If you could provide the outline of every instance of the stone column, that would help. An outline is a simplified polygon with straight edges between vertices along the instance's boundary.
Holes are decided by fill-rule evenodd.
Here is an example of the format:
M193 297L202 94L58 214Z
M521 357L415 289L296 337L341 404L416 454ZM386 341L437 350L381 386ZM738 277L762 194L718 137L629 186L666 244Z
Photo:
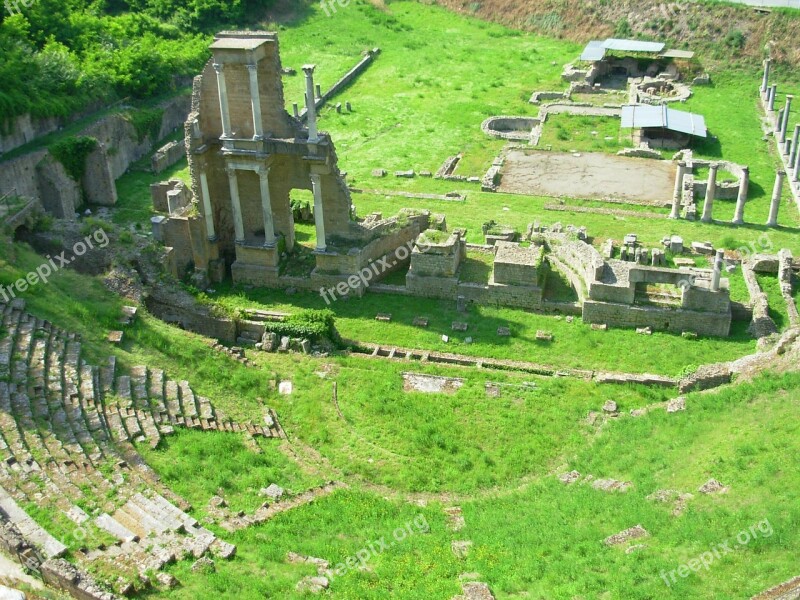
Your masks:
M293 103L292 105L293 111L293 115L294 117L299 119L300 115L299 110L298 103Z
M793 95L787 95L786 102L782 117L783 117L780 128L780 143L784 143L786 140L787 134L792 101L793 101Z
M263 131L263 125L259 89L257 68L257 64L247 64L247 68L249 73L251 103L254 126L254 140L260 140L264 138Z
M779 140L780 137L783 120L784 109L778 109L776 116L776 122L774 128L774 132Z
M800 147L796 153L795 158L793 165L794 172L793 173L793 179L795 182L800 181Z
M769 81L771 61L768 57L764 62L764 71L762 83L760 91L763 98L768 89L769 85Z
M674 191L672 209L669 218L674 219L678 219L680 216L680 210L683 193L683 182L687 164L685 161L679 161L676 174L676 179Z
M717 250L713 266L711 286L711 291L716 292L720 291L720 286L721 274L723 266L724 260L724 250Z
M313 74L316 66L308 64L302 67L305 74L306 83L307 124L309 132L308 142L316 144L318 141L317 123L316 108L315 103Z
M274 226L271 203L271 196L269 188L269 178L270 167L260 167L257 171L260 182L260 190L264 223L265 238L264 247L273 248L277 245L274 231Z
M233 222L234 220L235 240L236 243L243 243L245 238L240 199L239 194L237 173L235 168L231 167L227 167L229 182Z
M213 217L213 212L210 200L210 197L206 172L204 170L200 172L200 187L201 197L205 219L207 235L209 241L214 242L217 240Z
M791 153L788 162L789 167L791 168L795 161L798 153L798 143L800 143L800 123L795 125L795 127L791 143Z
M777 92L777 84L773 84L770 89L771 90L768 105L768 111L774 112L775 108L775 104Z
M744 223L744 209L747 198L749 183L749 167L744 166L742 173L735 211L734 217L732 221L733 224L740 225Z
M706 193L702 217L701 216L701 221L705 223L709 223L713 222L712 209L713 211L713 203L715 198L717 173L719 166L717 163L712 163L709 167L709 173Z
M771 227L777 227L778 223L777 220L783 186L786 173L784 170L778 170L777 173L772 196L768 220L766 224Z
M314 218L315 222L317 239L316 244L316 250L322 252L326 251L326 241L324 221L321 176L320 174L313 173L310 175L312 182L314 201Z
M219 63L214 63L213 66L217 75L218 90L220 103L221 118L223 133L223 137L231 137L231 130L229 109L227 89L224 72L224 65Z

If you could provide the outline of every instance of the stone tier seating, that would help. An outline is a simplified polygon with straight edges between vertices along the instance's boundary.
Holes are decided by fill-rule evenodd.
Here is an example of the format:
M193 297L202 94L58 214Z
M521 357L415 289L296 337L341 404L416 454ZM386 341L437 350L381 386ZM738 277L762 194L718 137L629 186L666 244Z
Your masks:
M131 444L146 441L154 447L177 427L236 432L249 436L283 437L274 412L267 415L265 427L231 422L206 399L194 394L188 383L169 380L160 370L137 367L129 375L118 373L113 356L101 369L82 360L80 338L26 313L22 302L17 301L0 305L2 336L0 340L0 546L31 568L44 573L43 563L58 559L69 550L80 568L97 562L110 564L122 577L114 586L120 593L130 593L146 571L157 571L167 563L188 556L200 557L209 552L227 559L235 553L235 547L219 539L185 512L190 506L164 486ZM57 540L27 512L32 505L63 523L72 521L82 534L74 539Z

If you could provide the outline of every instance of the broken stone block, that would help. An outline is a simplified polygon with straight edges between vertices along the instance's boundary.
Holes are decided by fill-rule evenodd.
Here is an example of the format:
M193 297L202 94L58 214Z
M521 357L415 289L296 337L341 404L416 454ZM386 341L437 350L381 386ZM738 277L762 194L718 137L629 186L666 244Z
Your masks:
M396 171L395 173L395 177L402 178L414 178L415 174L415 170L409 170L405 171Z
M124 335L124 332L120 331L112 331L108 333L107 339L110 343L118 345L122 343Z
M729 487L724 485L717 480L712 478L699 488L700 492L705 494L722 493L726 493L729 489Z
M284 489L272 482L267 488L262 488L259 493L263 496L267 496L275 502L281 499L284 494Z
M715 254L715 250L713 245L709 242L692 242L691 246L693 252L700 254L707 255L711 255Z
M652 328L648 326L648 327L641 328L637 328L636 331L637 334L650 335L652 335Z
M592 330L600 331L604 331L608 329L608 325L604 323L600 324L595 323L590 325Z
M273 352L277 348L279 343L277 334L273 332L265 332L261 339L262 350L268 352Z
M686 397L681 396L668 402L667 405L666 410L668 413L672 413L685 410L686 408Z
M511 334L510 329L507 327L498 327L497 330L497 335L501 337L509 337Z
M384 169L374 169L371 173L373 177L381 178L386 176L388 172Z
M684 249L684 243L683 238L677 235L672 235L669 240L669 249L671 253L676 255L683 253Z
M215 564L213 560L207 557L201 557L192 565L191 570L194 572L207 572L205 573L215 572Z
M291 338L288 336L282 336L280 340L280 344L279 348L278 348L280 352L288 352L291 341Z
M156 573L156 580L160 586L165 588L170 589L177 587L178 581L175 577L168 573L162 572ZM0 598L2 598L1 594Z
M624 492L632 486L631 482L625 482L613 479L599 479L592 482L592 487L598 490L607 492L616 491Z
M580 472L574 470L567 473L565 473L559 476L559 480L563 483L568 485L576 482L581 476Z
M375 318L375 320L382 322L390 322L392 318L392 314L382 313L378 313Z
M630 540L637 539L650 536L649 534L640 524L613 535L606 538L603 542L607 545L618 545Z
M282 381L279 383L278 390L280 395L291 395L293 390L293 385L291 381Z
M451 548L454 554L457 558L464 559L467 555L472 546L473 542L468 540L462 540L460 541L453 541L451 544Z
M452 331L467 331L468 327L468 323L462 322L452 322L451 327Z
M616 402L612 400L608 400L603 405L602 409L605 413L612 414L616 414L618 410L618 407Z
M329 587L329 580L323 576L304 577L297 585L295 589L299 592L307 592L317 594L321 593Z
M413 321L413 325L417 327L421 327L424 328L428 327L429 322L428 318L422 317L415 317Z
M552 333L541 330L537 330L535 339L538 341L543 341L552 342L554 338Z
M441 338L442 342L447 343L449 342L449 336L445 335L442 335Z

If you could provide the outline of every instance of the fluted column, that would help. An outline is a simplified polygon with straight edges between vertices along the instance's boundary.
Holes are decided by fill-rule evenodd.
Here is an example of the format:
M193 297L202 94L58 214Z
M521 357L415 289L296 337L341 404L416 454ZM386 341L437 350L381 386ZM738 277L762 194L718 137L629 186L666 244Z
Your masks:
M248 64L247 67L249 73L251 102L254 125L254 139L259 140L264 138L259 88L257 68L257 64Z
M207 177L205 170L201 170L199 175L200 181L200 187L201 199L203 207L207 234L208 240L214 243L217 239L213 217L213 212L210 200L210 196Z
M771 61L768 57L764 62L764 71L761 89L760 89L762 97L764 96L768 89L771 63Z
M777 84L773 84L770 88L770 94L768 104L768 110L773 113L775 109L775 104L777 92Z
M720 288L721 275L724 262L724 250L718 250L715 256L712 274L711 291L718 292Z
M786 171L780 169L777 173L772 195L768 220L766 224L771 227L776 227L778 224L777 220L780 203Z
M228 166L227 171L229 182L233 221L234 221L235 241L242 244L245 240L243 221L238 185L237 169Z
M676 174L676 179L671 212L668 218L677 219L680 217L680 210L683 193L683 182L687 164L685 161L679 161Z
M713 218L712 214L713 208L713 203L715 198L717 173L719 166L717 163L712 163L709 167L709 174L707 183L707 187L704 205L701 221L707 223L713 222Z
M305 74L306 82L306 90L307 122L309 133L308 141L315 144L318 142L317 121L313 75L316 66L309 64L302 67Z
M800 143L800 123L795 125L795 127L791 143L791 151L788 162L789 168L793 165L795 160L798 153L798 143Z
M783 110L782 118L782 122L780 124L780 130L779 141L781 144L785 143L787 135L790 114L793 97L792 95L786 95L786 102L785 106Z
M224 72L224 65L219 63L214 63L213 67L215 70L217 75L218 91L220 103L221 118L223 134L224 137L230 137L232 133L231 129L228 96Z
M261 196L264 225L265 238L264 247L275 247L276 241L274 230L273 214L271 204L271 196L269 188L269 177L270 167L259 167L257 171L260 183L260 192Z
M732 223L735 224L740 225L744 223L744 209L747 197L749 186L749 167L743 167L743 171L740 183L739 192L737 198L735 213Z
M316 250L322 252L326 251L326 238L324 221L322 191L321 180L321 175L313 173L310 175L312 183L314 200L314 217L316 229Z

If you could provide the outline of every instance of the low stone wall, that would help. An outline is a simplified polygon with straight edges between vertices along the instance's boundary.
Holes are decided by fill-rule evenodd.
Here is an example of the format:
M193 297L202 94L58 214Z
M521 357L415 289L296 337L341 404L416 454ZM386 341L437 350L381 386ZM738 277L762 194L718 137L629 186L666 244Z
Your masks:
M48 585L66 592L78 600L119 600L118 596L102 589L97 584L89 575L79 570L75 566L63 559L54 559L47 561L41 565L41 572L43 580Z
M154 173L160 173L181 160L186 155L185 143L182 141L173 141L159 148L151 158L151 168Z
M678 387L681 394L693 391L700 391L717 387L731 382L732 378L732 372L730 367L730 363L717 363L715 364L703 365L694 372L682 378L679 382Z
M583 303L583 319L585 323L604 324L608 326L637 328L650 327L656 330L663 330L678 333L689 331L705 336L728 337L730 330L731 316L730 312L722 314L666 308L599 302L588 300Z
M149 312L163 321L179 326L184 329L208 337L214 338L224 343L234 344L236 340L236 324L234 320L223 317L214 316L207 307L200 306L192 296L169 292L166 288L152 287L149 294L145 299L145 305Z
M315 106L319 108L344 89L351 83L372 64L380 52L380 48L375 48L366 52L366 55L351 69L342 77L327 91L323 93L321 97L316 99ZM305 122L307 118L307 109L302 109L299 116L301 122Z
M756 277L752 261L743 261L742 266L742 273L749 293L752 310L752 320L748 330L753 337L760 339L778 332L777 326L769 315L769 308L767 295L761 289Z

